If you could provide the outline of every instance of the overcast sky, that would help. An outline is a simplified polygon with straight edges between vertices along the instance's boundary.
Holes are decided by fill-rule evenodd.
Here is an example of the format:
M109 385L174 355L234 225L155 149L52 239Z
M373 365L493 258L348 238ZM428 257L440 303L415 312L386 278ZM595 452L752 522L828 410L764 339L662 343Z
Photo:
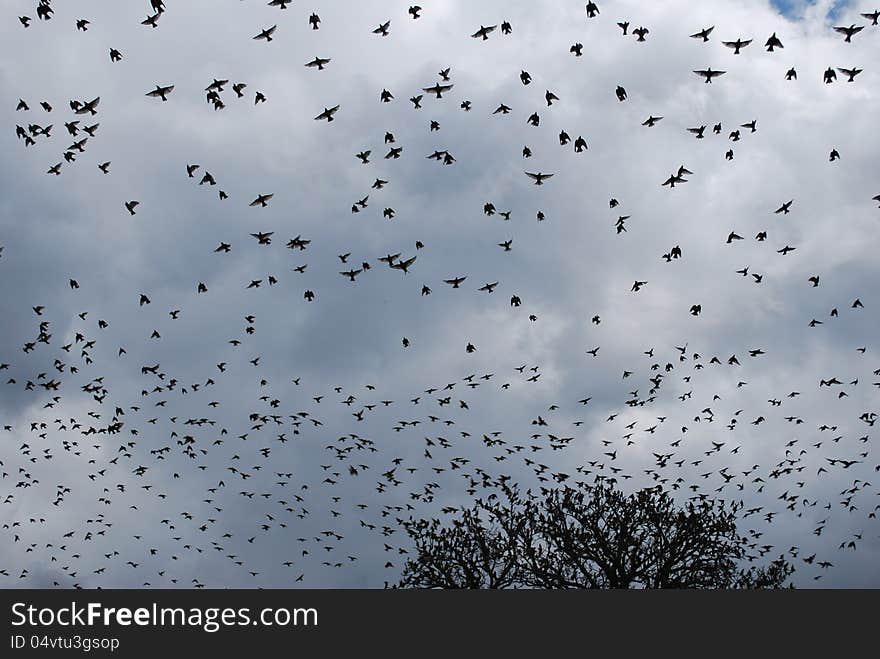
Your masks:
M168 0L157 29L142 25L150 2L55 1L52 20L37 20L34 0L8 0L0 24L0 118L0 355L2 444L0 584L7 586L380 586L395 579L406 557L393 518L468 503L466 473L508 474L530 488L541 485L523 457L587 481L613 467L627 490L654 484L655 454L675 454L660 474L682 500L696 491L762 509L741 524L759 533L767 560L786 553L800 586L880 586L880 541L873 415L878 409L878 206L877 153L878 28L859 15L875 8L823 1L599 2L599 16L588 20L582 2L422 1L421 19L411 20L407 2L297 0L282 12L260 0ZM826 68L864 68L853 82L822 83ZM453 88L437 100L425 91L447 67ZM396 253L417 259L406 275L377 259ZM62 157L93 123L101 124L72 163ZM219 111L205 101L213 79L227 79ZM475 30L507 20L513 33L471 39ZM97 116L75 115L68 102L97 98ZM14 128L54 127L27 147ZM97 377L109 392L100 404L83 387ZM682 165L693 173L672 189L660 185ZM727 72L707 85L691 71L709 67ZM175 85L166 102L144 95L158 85ZM546 433L573 438L565 451L553 451ZM865 25L847 44L833 26ZM115 422L125 422L119 434L80 434ZM738 56L720 42L754 39ZM479 437L494 431L508 443L490 448ZM425 156L445 150L456 159L449 167ZM52 339L22 352L40 333L43 320ZM312 241L304 251L284 248L296 235ZM315 115L338 104L334 122L314 121ZM785 46L770 53L762 45L773 32ZM332 59L323 71L302 66L316 57ZM338 273L370 264L354 283ZM555 174L536 187L524 171ZM250 415L280 414L282 425L251 419ZM687 36L714 25L708 44ZM272 193L267 208L249 207L255 196ZM277 24L271 43L251 38ZM270 246L257 245L257 232L274 232ZM649 29L644 43L630 34L639 25ZM369 194L367 207L353 214L350 206ZM384 158L390 147L404 147L399 159ZM388 38L371 32L390 19ZM442 282L467 275L459 290ZM685 130L706 125L704 140ZM140 369L158 364L165 379ZM207 170L218 185L198 185ZM681 259L661 258L678 245ZM231 85L247 83L239 100ZM773 213L791 199L790 214ZM372 151L366 166L354 154ZM134 217L123 204L139 200Z

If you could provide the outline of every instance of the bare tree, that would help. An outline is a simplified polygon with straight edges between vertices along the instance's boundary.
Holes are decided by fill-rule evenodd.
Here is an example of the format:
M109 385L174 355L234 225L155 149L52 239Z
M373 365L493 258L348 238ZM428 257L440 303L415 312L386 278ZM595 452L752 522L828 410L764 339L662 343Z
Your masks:
M398 588L770 588L782 587L794 570L782 557L763 567L747 566L757 558L749 552L749 539L738 532L736 521L740 506L698 497L679 506L672 497L660 488L645 489L626 495L608 483L541 490L541 495L521 494L515 487L503 486L444 524L440 519L410 519L402 523L415 546L415 556L406 562Z

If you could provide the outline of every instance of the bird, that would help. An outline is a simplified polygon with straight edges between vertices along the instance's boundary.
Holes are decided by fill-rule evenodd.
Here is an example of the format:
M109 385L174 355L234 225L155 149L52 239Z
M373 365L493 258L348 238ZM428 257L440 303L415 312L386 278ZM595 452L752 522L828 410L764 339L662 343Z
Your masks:
M268 194L259 194L254 200L250 202L249 206L253 207L256 206L262 207L264 208L268 206L268 202L274 197L274 193L270 193Z
M423 91L427 93L431 93L435 94L435 98L440 99L443 93L448 91L453 88L453 84L445 85L437 83L434 85L429 87L423 88Z
M837 26L833 28L835 32L845 35L844 41L847 43L851 43L852 37L856 34L864 29L864 26L857 26L853 24L848 27L844 26Z
M554 174L550 173L550 174L538 172L537 173L525 172L526 176L533 180L535 185L543 185L544 180L551 178Z
M848 77L847 82L854 82L855 77L864 70L854 67L849 69L838 67L837 70Z
M784 48L784 47L780 39L777 37L775 31L767 40L765 44L766 50L773 53L775 48Z
M100 97L97 97L83 104L75 110L75 114L81 115L88 114L93 116L97 114L97 107L100 102ZM170 92L170 89L167 89L165 93ZM170 88L173 89L173 86Z
M277 24L270 27L262 29L258 34L253 37L252 36L253 40L265 40L267 43L273 41L273 36L277 29Z
M751 39L745 40L739 38L734 41L722 41L722 44L729 48L734 49L734 54L736 55L740 54L740 50L745 47L749 45L752 41Z
M305 64L306 67L315 68L319 70L323 70L326 65L332 61L330 58L320 58L316 56L313 60L310 61Z
M158 21L160 17L162 12L156 11L155 13L146 17L140 24L147 26L154 28L158 28Z
M398 261L394 263L389 263L390 267L394 269L398 269L402 271L406 274L408 273L408 268L411 267L418 257L413 256L408 259Z
M249 234L256 239L260 245L271 245L271 236L274 235L274 232L258 232Z
M488 35L496 29L498 25L484 26L481 25L479 29L471 35L474 38L481 38L483 41L488 40Z
M167 95L171 93L174 89L174 85L170 85L164 86L156 85L155 90L149 91L144 95L155 98L161 98L162 101L167 101Z
M779 208L774 211L775 214L788 214L793 203L793 199L783 203Z
M712 70L710 66L709 68L702 70L695 70L692 72L704 78L704 83L711 83L713 78L718 77L726 73L725 71Z
M709 36L714 29L714 26L710 26L690 35L689 34L690 38L699 39L705 42L709 42Z
M341 106L337 105L330 108L324 108L324 110L313 119L318 120L326 120L329 124L329 122L334 121L334 116Z

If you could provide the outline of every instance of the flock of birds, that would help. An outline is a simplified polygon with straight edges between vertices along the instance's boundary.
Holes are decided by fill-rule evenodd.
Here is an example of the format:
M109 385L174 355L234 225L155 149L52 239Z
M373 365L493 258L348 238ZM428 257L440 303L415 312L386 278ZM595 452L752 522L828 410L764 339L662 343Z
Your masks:
M847 422L862 426L864 435L831 421L818 424L791 410L807 386L842 399L865 387L879 386L880 369L826 376L771 396L761 409L743 410L700 381L705 370L742 389L741 368L766 355L761 347L742 347L728 355L707 354L691 345L648 346L621 371L631 390L603 420L601 443L586 444L582 433L592 430L583 418L596 394L544 402L525 427L500 431L478 411L513 388L534 386L544 374L540 364L510 363L452 378L423 373L432 382L402 395L379 383L325 386L290 373L286 382L275 382L259 349L259 331L273 320L241 309L239 329L215 346L216 361L197 373L178 373L174 363L128 360L128 350L144 355L153 341L173 341L176 321L188 311L180 299L136 351L130 344L145 340L114 334L113 319L87 309L68 319L39 303L22 312L32 316L33 329L14 354L0 354L2 386L28 397L27 413L6 412L0 479L0 515L6 551L0 561L0 584L87 587L127 584L201 587L231 583L271 586L392 582L411 553L399 521L420 514L451 513L504 482L517 481L538 489L571 482L612 481L624 487L661 485L686 497L720 497L744 502L743 520L750 538L750 559L785 555L809 579L819 579L877 533L878 487L872 483L871 433L878 413L870 410ZM69 112L45 100L19 99L15 132L23 147L72 141L46 168L56 178L86 158L90 141L100 136L101 97L69 100ZM413 280L432 252L418 240L410 249L357 258L347 249L332 261L339 276L356 285L370 271L385 267ZM775 460L739 468L743 424L756 429L770 419L784 419L800 438L767 437L778 445ZM239 80L213 79L204 89L208 106L221 112L231 98L266 104L268 95ZM457 271L437 282L417 281L414 296L427 297L442 286L492 295L500 281L477 282ZM773 542L773 524L789 516L809 520L813 533L790 548ZM239 203L204 165L180 162L180 175L217 191L220 202ZM408 100L416 112L427 95L438 101L457 88L450 66ZM266 4L284 12L278 24L255 26L252 40L272 44L295 12L292 0L272 0ZM825 318L804 319L813 328L845 315L859 317L871 290L838 301ZM838 554L812 551L812 544L838 516L857 531L835 538ZM512 23L501 21L461 32L480 42L516 37ZM143 28L159 31L175 10L172 1L150 0ZM34 14L19 16L22 29L34 31L40 22L58 20L51 0L38 0ZM863 12L864 24L833 27L847 44L878 25L879 11ZM145 97L173 106L176 84L165 81L144 85ZM726 160L734 160L733 144L760 129L755 119L727 130ZM389 182L376 176L368 193L350 205L350 213L363 213ZM240 202L258 214L273 203L275 191L255 190ZM383 138L386 161L409 157L390 129ZM275 229L242 232L261 249L277 246ZM280 242L295 255L308 256L314 238L301 235ZM119 199L120 215L126 219L149 207L151 199ZM539 323L537 314L514 292L509 307L527 323ZM523 167L523 176L536 186L554 186L554 173ZM650 38L650 29L621 20L616 28L640 43ZM694 173L683 164L656 184L674 189ZM814 496L813 487L831 478L843 484L837 498ZM831 85L840 73L855 84L862 68L828 68L821 77ZM242 419L224 416L225 406L234 408L256 383L256 395L244 401L251 409ZM686 128L698 141L725 133L720 123ZM369 30L382 40L405 28L394 17ZM587 139L561 131L558 144L588 153ZM345 108L339 103L314 113L314 121L332 124ZM134 291L131 304L144 314L159 296ZM305 61L304 67L332 76L332 56ZM437 149L423 157L449 167L458 162L452 152ZM73 301L88 293L73 275L62 284ZM411 5L402 21L431 21L429 9ZM737 56L754 43L752 37L720 42ZM481 213L510 221L511 212L486 201ZM682 35L707 43L715 39L714 25ZM709 67L692 71L709 84L727 72ZM277 275L247 281L246 289L277 286ZM603 14L596 2L588 2L584 17L601 25ZM223 295L208 282L196 281L193 295ZM111 64L125 66L126 51L107 45ZM735 274L761 285L764 275L746 266ZM724 247L750 238L733 230L718 239ZM767 53L785 49L776 31L764 42ZM234 250L233 242L206 245L220 258ZM542 101L548 110L566 96L545 90ZM680 244L661 255L669 263L684 258ZM776 216L797 212L792 198L778 205ZM626 234L629 215L618 215L613 233ZM320 304L320 291L306 287L302 300ZM312 31L326 30L316 12L306 18ZM373 151L366 148L351 156L367 167ZM651 290L649 281L635 279L630 294ZM70 29L87 32L92 20L78 17ZM514 109L502 103L484 115L510 115ZM518 80L526 88L538 77L522 69ZM515 237L491 247L515 253ZM461 100L455 111L478 113L471 101ZM94 163L102 175L112 175L111 160ZM464 336L460 347L468 355L480 348ZM205 575L208 560L229 566ZM396 209L384 205L380 216L392 222ZM649 115L642 126L656 127L664 117ZM378 101L391 104L395 96L384 88ZM797 249L786 243L775 250L784 257ZM628 101L625 87L613 91L620 104ZM584 44L574 43L570 55L583 57ZM55 332L72 321L75 327L68 336ZM589 359L602 359L597 347L585 351ZM606 321L599 313L589 320L594 328ZM799 73L792 67L784 78L796 82ZM869 346L852 346L867 360ZM525 122L540 126L537 110ZM699 316L703 305L693 304L688 313ZM395 338L408 350L414 338ZM309 263L291 268L304 277ZM804 285L820 287L819 273ZM127 385L112 385L124 371ZM612 212L624 202L609 199ZM441 130L433 119L428 132ZM833 148L828 161L841 159ZM767 241L763 230L753 240Z

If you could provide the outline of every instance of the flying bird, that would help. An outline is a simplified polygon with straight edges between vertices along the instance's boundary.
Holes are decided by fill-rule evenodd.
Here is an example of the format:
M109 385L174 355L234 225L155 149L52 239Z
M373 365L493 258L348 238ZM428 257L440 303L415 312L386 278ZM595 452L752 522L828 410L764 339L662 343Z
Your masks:
M325 65L331 62L331 58L322 58L316 57L310 61L305 64L306 67L315 68L319 70L324 70Z
M709 42L709 36L714 29L714 26L710 26L690 35L689 34L690 38L699 39L705 42Z
M854 67L849 69L837 67L839 68L837 70L848 77L847 82L854 82L855 77L864 70Z
M851 42L853 36L863 30L865 26L857 26L853 24L848 27L843 26L839 26L832 28L839 33L845 35L844 41L847 43Z
M272 41L274 33L277 29L277 24L270 27L262 30L252 38L255 40L265 40L267 43Z
M766 50L773 53L775 48L784 48L784 47L780 39L777 37L775 31L767 40L765 44Z
M268 204L269 200L273 199L274 193L267 194L260 194L248 205L252 207L257 206L265 208Z
M330 108L326 108L318 115L313 119L318 120L326 120L328 123L334 120L334 116L341 106L337 105Z
M712 70L710 67L704 70L695 70L692 72L704 78L704 83L711 83L713 78L720 76L726 73L725 71Z
M81 115L85 114L89 114L93 116L97 114L97 107L100 102L100 97L96 97L90 101L81 105L75 110L75 114ZM170 89L166 88L167 92L170 92ZM173 89L173 86L170 88Z
M163 86L157 85L156 86L155 90L146 93L145 95L150 97L157 98L161 98L162 101L167 101L167 95L171 93L174 89L174 85Z
M488 40L488 35L496 29L497 25L485 26L481 26L477 31L471 35L474 38L482 38L482 40Z
M453 84L443 85L438 83L430 87L423 88L423 91L429 93L433 93L437 99L442 98L442 94L447 91L453 88Z
M734 54L736 55L740 54L740 50L745 47L749 45L752 41L751 39L745 40L739 38L734 41L722 41L723 45L729 48L734 49Z
M555 174L547 174L539 172L535 173L525 172L526 176L535 181L535 185L543 185L544 180L551 178Z

